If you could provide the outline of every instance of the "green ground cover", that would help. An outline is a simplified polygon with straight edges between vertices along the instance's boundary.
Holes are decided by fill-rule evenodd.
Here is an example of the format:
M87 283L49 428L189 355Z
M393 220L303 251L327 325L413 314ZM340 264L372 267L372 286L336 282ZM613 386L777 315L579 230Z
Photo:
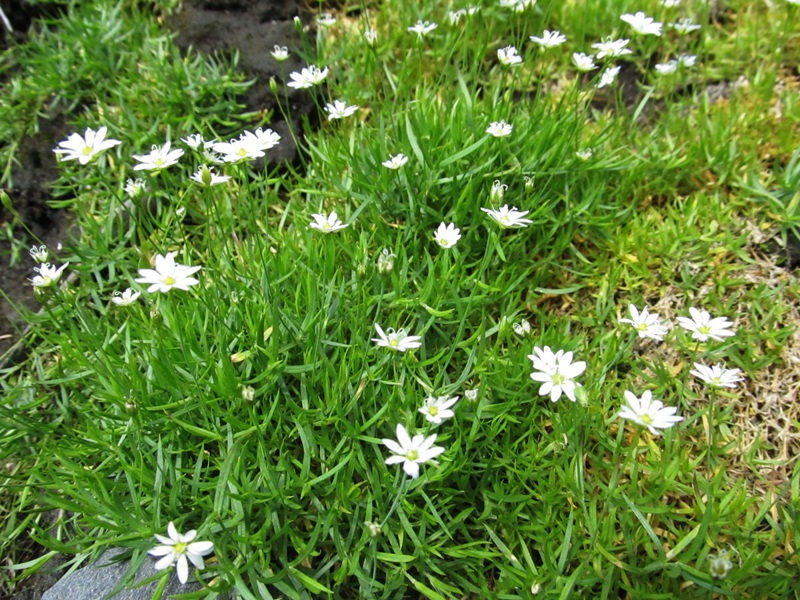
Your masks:
M83 229L80 240L51 252L34 281L44 311L31 315L30 356L5 370L1 412L3 551L12 565L4 585L42 566L19 548L27 535L49 550L74 554L77 565L111 545L128 548L133 565L149 559L169 523L211 545L188 546L173 530L163 565L178 563L178 575L203 581L209 598L233 588L242 598L790 598L800 584L798 280L781 253L798 226L800 84L797 6L789 2L487 2L470 14L465 3L346 3L289 49L320 70L296 73L274 83L281 100L285 81L304 87L318 104L321 127L292 132L302 151L296 164L254 169L253 154L270 154L272 115L242 113L235 94L246 86L228 59L180 55L153 11L136 2L86 1L3 57L9 73L0 104L3 165L11 165L19 137L56 112L79 107L73 130L82 138L87 127L121 143L61 153L61 176L54 190ZM660 35L638 33L620 16L643 11L662 24ZM529 39L557 30L567 38L551 46ZM573 52L593 55L596 68L583 73ZM652 315L637 328L628 305ZM701 27L680 34L681 17Z

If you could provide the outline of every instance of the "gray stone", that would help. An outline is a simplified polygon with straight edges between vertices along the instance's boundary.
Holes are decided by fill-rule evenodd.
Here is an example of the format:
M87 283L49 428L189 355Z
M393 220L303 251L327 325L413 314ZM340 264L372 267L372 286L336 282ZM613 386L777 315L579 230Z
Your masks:
M41 600L104 600L124 577L130 565L129 561L112 562L113 558L123 552L123 549L118 548L105 551L95 563L77 570L63 577L51 588L42 595ZM137 583L159 573L154 567L156 561L147 556L134 578L134 582L114 596L112 600L150 600L160 583L159 579L140 587L134 587ZM168 598L172 594L193 592L202 589L201 585L190 578L183 586L172 568L169 573L169 579L161 598ZM229 598L225 593L217 598Z

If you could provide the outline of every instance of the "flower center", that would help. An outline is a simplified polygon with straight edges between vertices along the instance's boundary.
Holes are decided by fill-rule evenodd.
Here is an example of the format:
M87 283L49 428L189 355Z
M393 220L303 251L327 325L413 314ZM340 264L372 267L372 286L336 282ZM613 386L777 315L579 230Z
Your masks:
M157 166L160 166L164 164L164 163L163 159L159 157L159 158L156 159L154 164Z
M91 146L85 146L83 150L83 154L86 156L87 156L91 155L93 150Z
M185 554L188 548L188 544L184 542L177 542L174 547L174 550L177 555L181 555Z
M169 285L174 285L176 282L175 278L171 276L166 276L164 279L164 284Z
M646 414L641 417L644 424L648 425L652 424L653 420L651 416L648 414Z
M389 340L389 344L391 347L395 347L395 348L399 346L399 340L396 338L392 338Z
M552 376L552 381L553 385L557 386L561 386L562 385L566 382L566 379L561 373L557 372Z
M415 449L411 449L413 450L410 450L406 453L405 458L410 461L415 461L419 458L419 454L417 450Z
M647 325L644 323L640 323L637 327L637 328L639 331L643 331L647 330Z
M710 327L707 325L703 325L698 328L699 333L708 335L710 332Z
M439 411L437 406L430 406L428 410L430 416L437 416Z

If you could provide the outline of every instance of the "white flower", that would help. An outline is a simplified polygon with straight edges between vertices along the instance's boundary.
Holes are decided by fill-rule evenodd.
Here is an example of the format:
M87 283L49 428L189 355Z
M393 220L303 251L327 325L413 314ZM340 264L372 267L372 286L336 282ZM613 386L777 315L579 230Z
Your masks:
M372 28L367 28L364 32L365 39L370 46L374 45L377 40L378 34L376 30Z
M537 0L500 0L499 3L501 7L512 9L515 12L522 12L531 7L535 6Z
M587 161L592 158L593 154L593 150L590 148L585 148L580 150L576 151L576 157L583 162Z
M682 0L661 0L662 7L663 6L667 8L670 8L679 6L681 4Z
M479 390L478 388L474 388L474 389L465 390L464 395L467 400L471 402L475 402L476 401L478 397Z
M432 459L444 452L444 448L433 446L437 437L436 433L426 438L421 434L415 435L412 440L405 428L401 424L397 424L396 429L397 442L390 439L383 439L382 443L394 454L385 460L385 464L396 464L403 463L403 471L415 480L419 475L419 465L428 462L438 463Z
M291 81L287 83L288 86L297 89L304 89L312 87L321 83L328 76L328 69L327 67L322 70L311 64L310 66L302 69L300 73L296 72L292 72L290 75Z
M495 210L486 208L481 208L482 211L486 213L499 225L503 228L521 228L525 227L533 221L523 218L530 211L518 211L516 207L508 208L508 205L504 205L499 209Z
M126 184L124 190L130 197L135 198L141 195L146 189L146 185L144 180L138 178L134 180L130 179L126 179Z
M123 293L115 292L111 299L113 303L119 306L128 306L132 304L139 298L140 294L139 292L134 292L131 288L127 288Z
M678 62L675 60L671 60L666 63L661 63L654 66L655 71L660 74L671 74L676 72L678 67Z
M229 176L216 175L213 171L213 167L209 167L203 164L190 178L192 180L204 186L209 187L225 183L232 178Z
M376 342L379 347L384 347L401 352L417 348L421 346L421 336L415 336L407 335L404 329L396 331L390 328L385 333L377 323L374 326L380 338L374 338L370 341Z
M503 198L508 187L507 185L500 182L500 180L495 180L490 191L490 200L493 202L497 202Z
M203 160L212 164L222 164L225 162L223 157L217 153L214 149L214 144L219 142L207 142L203 149L202 154Z
M694 31L701 29L702 26L693 22L687 18L681 18L675 23L671 23L668 25L681 35L685 35Z
M260 144L256 143L253 139L240 137L239 139L233 139L229 142L215 142L213 145L213 150L224 162L233 163L265 157L265 153Z
M39 288L48 287L57 283L59 280L64 270L68 265L70 263L66 263L60 267L57 268L49 263L43 263L37 268L32 269L40 274L34 276L31 282L33 286Z
M653 35L660 36L661 34L662 22L656 22L653 18L649 17L643 12L639 11L634 14L623 14L620 18L627 23L638 33L642 35Z
M309 227L318 230L323 233L329 233L346 228L348 225L339 220L337 213L333 211L328 215L323 213L311 215L314 220L313 222L309 223Z
M156 539L162 543L148 551L149 555L161 557L155 564L155 570L163 570L175 565L179 581L184 585L188 578L188 566L187 557L198 570L205 567L203 557L213 551L213 542L207 541L194 541L198 533L193 529L182 535L177 532L173 522L170 522L167 529L168 537L155 534Z
M453 247L461 237L459 229L452 223L446 225L443 221L439 226L434 236L434 241L443 248L447 249Z
M390 154L390 158L381 164L386 167L393 170L397 170L407 163L409 159L404 154L400 153L392 157Z
M607 38L598 43L592 44L592 47L598 50L597 57L598 59L602 59L606 57L616 57L632 53L632 51L624 47L629 43L630 39L624 39L614 40Z
M677 59L678 65L684 67L692 67L696 65L696 56L687 54L680 54Z
M694 363L695 369L690 371L691 374L699 378L712 387L727 387L732 388L736 387L736 383L744 380L744 378L739 377L740 369L726 369L720 364L709 367L699 363Z
M168 141L161 147L153 145L150 153L146 155L132 155L140 163L134 166L134 170L148 170L159 171L170 166L177 164L178 160L184 153L184 149L177 149L170 151L171 143Z
M376 260L376 265L379 273L384 274L391 272L393 270L394 262L396 255L388 249L384 248L378 256Z
M606 68L604 72L602 73L599 82L595 85L598 89L606 86L611 85L615 82L618 75L621 69L622 68L617 66Z
M497 54L499 62L503 65L511 67L516 66L522 63L522 57L517 53L517 49L513 46L508 46L504 48L498 49Z
M641 398L628 391L623 392L628 405L623 407L618 414L619 417L631 420L638 424L646 427L654 435L659 435L658 429L666 429L683 420L683 416L676 416L677 408L673 407L665 407L662 402L652 399L652 393L648 390L643 393Z
M155 255L155 269L139 269L140 278L135 279L136 283L149 284L147 291L151 293L157 291L165 293L174 288L185 291L200 281L190 276L200 270L201 266L191 267L178 264L174 261L175 252L170 252L165 256Z
M101 126L96 132L88 127L85 131L84 137L77 133L71 134L66 140L59 142L58 147L53 150L64 161L78 160L81 165L85 165L91 161L102 152L123 143L121 141L112 139L105 140L107 132L107 127Z
M365 521L364 524L369 532L371 537L377 537L381 532L381 524L377 521Z
M278 62L282 62L287 60L289 57L288 47L284 46L280 46L276 44L274 47L273 51L270 52L271 56Z
M240 139L246 139L263 150L267 150L272 148L279 144L281 138L279 134L270 129L264 130L262 128L258 128L255 132L245 131L240 135Z
M333 104L326 104L325 109L328 114L328 120L332 120L344 118L353 115L358 110L358 106L354 105L347 106L345 102L340 100L335 100Z
M629 304L630 319L626 318L619 319L621 323L628 323L632 325L637 332L640 338L650 338L659 341L663 341L663 336L668 333L668 328L661 324L658 315L649 313L649 309L646 305L640 313L634 304Z
M552 402L558 401L563 393L572 401L576 401L575 390L580 385L572 380L585 371L586 365L585 361L572 362L573 352L561 350L555 353L547 346L542 349L535 346L534 353L528 357L533 363L534 372L530 374L530 378L543 384L539 387L539 395L549 395Z
M185 138L181 138L181 142L182 141L193 150L197 150L207 144L201 134L193 134L188 136Z
M441 424L444 419L451 418L456 414L450 408L457 403L459 397L440 396L435 398L430 395L425 401L423 406L419 410L425 417L428 422L436 424Z
M466 11L464 9L460 9L455 11L449 11L447 16L449 24L453 25L458 23L462 17L466 15Z
M566 41L567 37L556 30L555 31L544 30L542 37L530 36L529 40L545 48L549 48L556 47L562 44Z
M678 322L683 328L692 332L692 338L704 343L710 338L718 341L722 341L727 337L734 336L736 332L729 330L734 324L725 317L712 318L708 312L691 307L689 310L691 318L683 317L677 317Z
M432 31L438 27L437 23L433 23L426 21L418 20L414 25L407 28L408 32L416 33L420 37Z
M46 263L48 258L49 254L48 248L44 245L38 247L34 245L29 251L31 257L35 262L42 263Z
M326 12L322 12L317 16L316 20L317 24L323 27L330 27L336 24L336 20L330 13Z
M583 53L573 53L572 58L573 62L578 70L582 72L588 72L598 67L594 62L594 55L587 55Z
M269 129L265 131L259 128L255 132L245 131L241 134L238 139L233 139L229 142L217 142L213 144L213 151L219 155L225 163L234 163L246 160L253 160L265 156L265 151L277 145L281 139L280 135Z
M563 349L559 355L553 352L549 346L545 346L544 348L534 347L534 354L528 355L528 358L532 361L534 370L543 371L545 372L554 370L557 368L559 356L563 356Z
M531 333L531 326L529 322L525 319L519 322L515 322L511 327L517 336L524 337Z
M730 570L733 568L733 564L728 557L728 551L724 549L715 555L709 555L709 571L714 579L725 579ZM800 4L800 0L787 0L792 3Z
M486 130L486 132L495 137L505 137L510 135L512 131L513 127L512 125L507 123L503 120L496 122L491 122L489 126Z

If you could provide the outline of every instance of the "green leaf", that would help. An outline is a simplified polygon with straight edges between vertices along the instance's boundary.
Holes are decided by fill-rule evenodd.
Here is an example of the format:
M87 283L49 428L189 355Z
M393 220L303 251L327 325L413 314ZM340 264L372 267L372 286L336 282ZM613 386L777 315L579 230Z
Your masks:
M415 556L390 553L382 552L376 552L376 558L381 561L393 563L408 563L412 562L417 559Z
M313 593L326 593L331 594L334 592L311 577L294 567L290 567L290 571L307 589Z

